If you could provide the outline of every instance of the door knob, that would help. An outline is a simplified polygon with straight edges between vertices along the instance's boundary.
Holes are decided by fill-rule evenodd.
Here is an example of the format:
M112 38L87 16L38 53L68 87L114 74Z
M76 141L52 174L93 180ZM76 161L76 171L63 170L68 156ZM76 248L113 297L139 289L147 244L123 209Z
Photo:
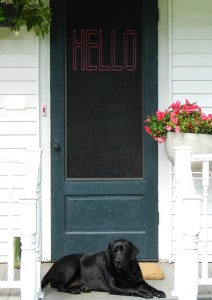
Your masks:
M61 147L59 141L60 140L54 140L53 143L53 147L55 151L55 155L56 153L58 155L61 149Z

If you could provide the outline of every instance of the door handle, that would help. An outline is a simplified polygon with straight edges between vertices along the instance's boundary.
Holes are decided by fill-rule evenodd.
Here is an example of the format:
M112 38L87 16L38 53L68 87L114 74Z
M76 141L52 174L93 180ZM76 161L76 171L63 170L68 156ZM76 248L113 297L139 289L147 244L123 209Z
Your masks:
M53 143L53 147L56 155L58 155L61 149L61 146L59 140L54 140Z

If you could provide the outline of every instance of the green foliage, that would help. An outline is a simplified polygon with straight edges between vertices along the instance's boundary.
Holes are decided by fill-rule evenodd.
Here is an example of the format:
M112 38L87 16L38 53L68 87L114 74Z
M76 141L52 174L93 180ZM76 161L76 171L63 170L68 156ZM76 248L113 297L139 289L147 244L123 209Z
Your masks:
M52 15L50 6L45 6L42 0L0 0L0 22L5 21L6 17L4 9L5 4L12 6L15 10L19 10L19 14L18 12L11 21L11 30L19 31L20 27L25 26L29 32L32 28L36 35L44 37L45 34L48 34L51 23L51 19Z
M4 16L4 11L0 6L0 22L4 21L6 18Z

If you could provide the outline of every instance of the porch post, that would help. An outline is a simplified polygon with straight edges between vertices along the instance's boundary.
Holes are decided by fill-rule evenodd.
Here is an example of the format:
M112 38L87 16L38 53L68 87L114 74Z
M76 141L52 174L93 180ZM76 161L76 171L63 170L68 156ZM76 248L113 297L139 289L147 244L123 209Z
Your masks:
M26 198L24 199L20 199L21 233L21 242L22 246L21 247L22 251L21 258L21 266L20 270L21 278L21 300L37 300L36 289L36 259L35 255L36 241L36 214L37 198Z
M20 201L20 216L21 224L20 228L21 234L21 247L22 251L21 260L21 300L36 300L43 296L40 290L40 204L39 206L40 188L39 171L41 150L40 149L36 150L27 150L26 153L25 180L24 197Z
M199 223L200 215L200 204L201 196L196 195L192 176L191 165L191 148L184 146L180 146L175 148L174 147L175 157L175 188L176 210L176 240L174 280L174 291L171 293L175 296L178 296L178 300L193 300L197 299L198 291L198 244L197 246L200 227Z

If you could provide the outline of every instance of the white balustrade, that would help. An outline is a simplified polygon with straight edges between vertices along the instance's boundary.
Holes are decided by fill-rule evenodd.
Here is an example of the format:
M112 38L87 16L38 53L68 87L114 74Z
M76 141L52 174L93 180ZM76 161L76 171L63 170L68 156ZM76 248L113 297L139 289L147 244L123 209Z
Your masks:
M174 287L173 296L177 296L179 300L196 300L198 296L198 284L212 284L212 279L208 278L208 253L207 249L208 239L208 226L207 222L208 208L209 169L209 162L212 161L212 155L208 154L192 155L192 149L185 146L179 146L174 148L175 156L175 189L176 211L176 243L175 256ZM203 191L202 195L198 195L195 190L195 186L191 168L191 162L201 162L202 166L202 183ZM202 264L202 274L200 279L199 277L198 254L198 250L200 227L200 207L202 203L203 209L203 218L202 241L203 245Z
M26 152L25 159L21 161L9 161L11 160L0 161L8 166L9 192L9 214L8 243L9 247L8 260L8 277L6 281L0 281L0 288L21 288L21 300L37 300L43 297L40 287L40 200L39 202L40 194L40 179L39 174L41 149L37 150L27 150ZM15 164L24 164L25 168L24 189L22 197L19 199L20 215L20 226L21 248L21 257L20 280L14 280L14 255L13 242L14 238L13 213L13 206L14 172L14 168Z
M15 160L3 159L5 160L0 160L0 166L3 170L4 169L6 181L2 187L6 190L8 191L8 195L7 199L8 203L8 215L7 217L8 221L7 236L8 253L7 260L7 280L1 281L0 282L0 288L20 288L20 280L15 280L14 275L14 238L18 232L14 232L14 198L15 176L15 170L19 165L19 167L24 165L24 162L21 160Z
M192 158L193 161L202 163L202 174L201 178L202 184L202 253L201 274L199 280L199 285L212 285L212 278L209 278L208 273L208 191L209 187L210 169L210 165L212 162L212 154L201 154L197 155L193 155Z

